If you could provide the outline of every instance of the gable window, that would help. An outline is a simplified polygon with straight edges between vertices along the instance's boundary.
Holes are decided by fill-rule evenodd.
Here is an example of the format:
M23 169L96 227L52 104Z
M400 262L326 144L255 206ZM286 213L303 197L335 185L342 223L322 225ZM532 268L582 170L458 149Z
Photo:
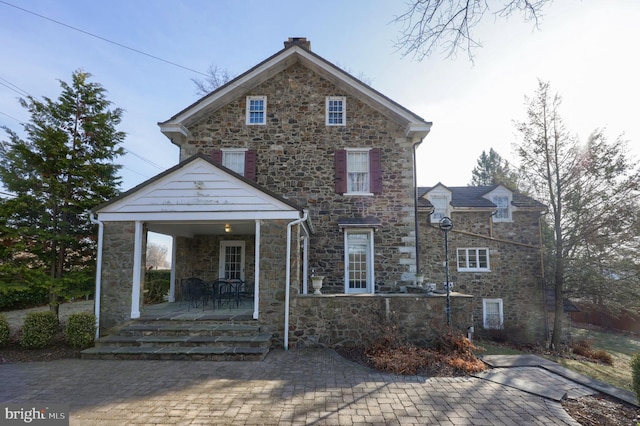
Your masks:
M486 329L501 329L504 327L503 314L503 299L483 299L483 327Z
M346 123L346 97L326 97L326 125L331 126L344 126Z
M335 189L337 193L352 195L368 195L382 193L381 150L376 148L366 149L348 148L344 150L337 150L335 153Z
M266 114L267 96L248 96L246 100L246 125L262 125L266 124Z
M457 270L463 272L490 271L489 256L489 250L486 248L461 248L457 250Z
M511 221L511 217L510 200L508 196L493 196L492 201L497 207L497 212L493 217L494 221Z
M449 198L445 195L433 195L429 197L429 200L433 206L434 209L431 215L431 219L432 223L437 223L443 218L449 216Z
M222 149L217 149L212 151L212 159L215 164L221 165L248 179L255 180L256 176L256 159L257 155L255 150L243 148L224 148Z

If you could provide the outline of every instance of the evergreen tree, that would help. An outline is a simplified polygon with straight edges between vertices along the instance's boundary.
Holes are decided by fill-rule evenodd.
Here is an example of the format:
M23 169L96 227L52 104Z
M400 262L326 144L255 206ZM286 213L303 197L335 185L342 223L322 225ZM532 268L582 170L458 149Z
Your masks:
M478 159L476 167L472 170L472 176L471 185L476 186L503 184L512 189L517 189L518 182L518 178L517 174L511 171L509 163L505 160L492 148L491 148L488 154L484 150Z
M106 91L101 85L89 81L90 74L79 70L73 73L71 85L60 80L61 94L55 101L45 97L42 101L30 97L20 100L21 105L30 112L31 117L28 123L23 124L25 139L9 128L2 127L10 137L0 145L0 178L6 189L17 196L3 201L0 211L3 244L13 249L4 252L2 261L10 260L21 267L46 272L50 297L50 306L57 311L60 297L67 295L82 281L90 280L90 267L94 254L95 230L85 212L117 194L121 178L116 174L120 167L112 162L124 152L120 145L126 135L115 128L121 121L122 109L110 109L111 102L106 99Z

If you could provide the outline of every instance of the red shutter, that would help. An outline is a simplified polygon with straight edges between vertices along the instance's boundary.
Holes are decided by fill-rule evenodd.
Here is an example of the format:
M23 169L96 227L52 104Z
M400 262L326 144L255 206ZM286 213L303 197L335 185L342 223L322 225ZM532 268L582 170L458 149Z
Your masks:
M382 193L382 178L381 155L381 150L377 148L374 148L369 151L370 173L370 191L375 194Z
M218 149L214 149L211 154L213 162L218 165L222 165L222 151Z
M347 181L346 177L347 171L347 165L346 150L336 150L334 159L335 173L334 180L335 178L335 192L338 193L343 194L347 192Z
M257 154L256 150L247 150L245 153L244 177L251 180L255 181L256 177L256 168Z

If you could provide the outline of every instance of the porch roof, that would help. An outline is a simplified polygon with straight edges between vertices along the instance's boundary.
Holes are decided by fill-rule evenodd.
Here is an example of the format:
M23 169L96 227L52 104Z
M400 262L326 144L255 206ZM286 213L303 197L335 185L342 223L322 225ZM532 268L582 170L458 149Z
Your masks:
M258 220L281 219L290 220L299 219L303 213L302 207L268 190L222 166L217 165L204 155L199 154L192 157L105 203L93 209L100 221L143 221L158 224L168 224L187 226L193 230L206 227L212 233L212 225L236 224L236 229Z

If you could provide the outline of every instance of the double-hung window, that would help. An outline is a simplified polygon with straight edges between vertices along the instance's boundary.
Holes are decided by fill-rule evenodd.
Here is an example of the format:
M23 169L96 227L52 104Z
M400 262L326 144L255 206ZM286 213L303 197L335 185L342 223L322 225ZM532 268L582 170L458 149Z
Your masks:
M449 198L445 195L433 195L429 197L429 200L433 206L433 212L431 215L431 219L433 223L437 223L443 218L449 214Z
M369 168L370 164L369 155L369 150L347 150L347 193L370 193L370 172Z
M495 205L497 206L497 210L494 216L494 221L510 221L511 219L510 200L508 196L494 196L492 200Z
M266 124L266 120L267 96L247 96L246 103L246 125L262 125Z
M457 269L461 272L485 272L490 271L489 254L489 248L459 248L457 251Z
M486 329L502 329L504 325L503 314L503 299L483 299L483 327Z
M326 126L344 126L346 123L346 97L326 97Z
M222 152L222 165L227 168L241 175L244 175L245 169L245 157L246 149L223 149Z

